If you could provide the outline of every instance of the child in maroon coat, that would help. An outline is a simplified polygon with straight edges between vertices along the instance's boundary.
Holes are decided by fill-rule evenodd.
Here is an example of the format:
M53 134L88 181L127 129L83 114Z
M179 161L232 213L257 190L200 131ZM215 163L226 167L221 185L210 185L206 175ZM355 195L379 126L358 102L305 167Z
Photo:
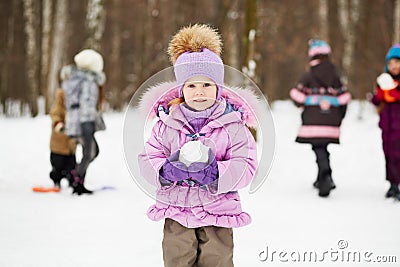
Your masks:
M383 147L386 163L386 178L390 183L390 187L386 194L387 199L388 198L392 197L400 201L400 193L399 189L400 177L400 85L400 44L394 44L389 50L386 56L386 60L385 73L381 74L377 79L377 88L371 100L373 104L377 106L380 117L379 126L382 131L382 139Z

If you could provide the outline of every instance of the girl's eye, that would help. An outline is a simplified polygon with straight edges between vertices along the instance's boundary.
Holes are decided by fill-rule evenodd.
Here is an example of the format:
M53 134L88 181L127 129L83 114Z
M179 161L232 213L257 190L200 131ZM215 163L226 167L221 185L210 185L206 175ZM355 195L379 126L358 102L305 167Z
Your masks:
M204 85L202 86L206 87L210 87L212 85L209 83L204 83Z
M190 84L186 87L191 88L195 88L195 85L194 84Z

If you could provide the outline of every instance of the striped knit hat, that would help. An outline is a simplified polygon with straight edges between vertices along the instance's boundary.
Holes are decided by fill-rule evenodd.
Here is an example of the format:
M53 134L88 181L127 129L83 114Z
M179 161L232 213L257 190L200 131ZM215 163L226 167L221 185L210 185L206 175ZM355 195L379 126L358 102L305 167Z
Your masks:
M308 55L311 59L312 58L318 55L329 55L331 52L331 48L328 43L322 40L316 39L312 39L308 42L309 44Z

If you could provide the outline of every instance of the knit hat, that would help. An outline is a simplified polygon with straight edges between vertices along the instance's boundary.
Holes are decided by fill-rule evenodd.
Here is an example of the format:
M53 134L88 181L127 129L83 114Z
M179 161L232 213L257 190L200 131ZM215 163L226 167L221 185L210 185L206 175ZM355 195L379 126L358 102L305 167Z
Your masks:
M221 38L215 30L206 25L195 24L195 25L182 28L172 39L169 45L168 52L172 63L174 67L174 71L177 82L179 86L182 86L178 93L181 98L183 95L182 91L183 85L188 79L197 76L205 76L211 79L216 83L218 90L216 99L220 99L224 82L224 66L220 56L222 48Z
M102 56L97 52L91 49L86 49L79 52L76 56L75 54L74 61L78 68L89 70L95 72L101 72L103 69L103 64L104 64Z
M322 40L316 39L312 39L307 43L309 44L308 55L311 58L318 55L329 55L331 52L331 48L328 43Z
M400 44L396 44L392 46L389 50L387 54L385 60L386 58L386 62L387 62L391 59L396 58L400 59Z

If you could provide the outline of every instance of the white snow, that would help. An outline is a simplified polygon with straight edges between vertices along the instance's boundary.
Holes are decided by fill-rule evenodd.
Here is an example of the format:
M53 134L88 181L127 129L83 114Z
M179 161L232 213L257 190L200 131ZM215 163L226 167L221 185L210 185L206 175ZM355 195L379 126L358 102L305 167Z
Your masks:
M181 150L180 148L179 161L183 162L188 168L193 162L199 162L206 163L208 160L208 155L209 147L205 146L201 141L197 140L198 141L194 141L188 142L182 146Z
M371 105L365 104L362 121L358 119L360 103L355 101L350 106L342 128L342 145L330 145L332 172L337 186L329 198L324 199L317 196L317 191L311 187L317 172L314 156L309 146L293 142L300 122L300 110L287 101L273 103L273 112L276 125L276 153L273 167L267 180L259 190L251 195L245 190L241 192L243 209L253 215L252 225L234 230L234 261L236 266L398 266L400 259L400 203L383 197L389 186L384 177L384 161L377 115ZM89 190L113 185L117 190L99 192L89 196L72 196L70 190L66 188L60 193L39 194L31 191L32 185L52 185L48 176L50 169L49 155L50 117L42 116L32 119L27 117L10 119L0 118L0 266L12 267L39 266L85 266L99 267L104 266L163 266L161 246L163 222L152 222L146 216L147 209L154 201L139 189L130 176L124 161L122 139L123 113L104 114L108 130L96 134L101 151L99 156L89 168L86 183ZM294 257L311 251L316 252L320 260L324 254L326 259L321 263L294 262ZM362 262L342 262L343 252L360 253ZM395 256L398 263L388 263L381 265L372 262L376 256ZM338 249L347 242L348 248ZM363 261L366 254L371 262ZM265 259L267 247L269 256Z

